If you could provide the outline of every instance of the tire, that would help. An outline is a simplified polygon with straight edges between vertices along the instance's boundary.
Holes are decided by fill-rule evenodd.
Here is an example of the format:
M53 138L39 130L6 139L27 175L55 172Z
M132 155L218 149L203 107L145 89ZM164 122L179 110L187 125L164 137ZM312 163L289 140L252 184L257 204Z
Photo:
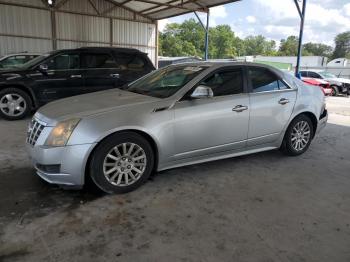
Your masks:
M338 87L336 86L331 86L332 90L331 96L338 96L339 92Z
M98 145L92 156L89 169L92 180L100 189L109 194L120 194L132 191L144 184L148 179L153 170L154 164L154 153L150 144L145 138L138 134L133 132L120 132L109 137ZM128 152L132 146L132 153L128 155L128 153Z
M308 116L302 114L296 117L290 124L285 134L281 149L284 153L290 156L297 156L302 154L306 152L310 145L314 135L314 128L312 122ZM304 131L299 134L295 131L304 126L305 123ZM296 146L299 142L300 147ZM301 139L304 138L305 140Z
M25 118L30 112L32 108L32 102L30 97L27 93L20 89L16 88L7 88L0 91L0 117L1 117L7 120L19 120Z

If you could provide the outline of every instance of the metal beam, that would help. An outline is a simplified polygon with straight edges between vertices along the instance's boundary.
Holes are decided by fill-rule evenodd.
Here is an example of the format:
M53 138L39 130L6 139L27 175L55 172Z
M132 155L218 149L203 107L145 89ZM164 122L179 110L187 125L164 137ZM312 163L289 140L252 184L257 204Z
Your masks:
M170 8L175 8L182 9L188 11L202 11L202 8L198 9L189 8L182 6L185 4L190 2L192 1L189 1L185 3L182 2L182 3L176 5L172 5L172 4L165 2L167 3L161 3L150 0L137 0L135 1L144 3L153 4L159 7L162 6ZM161 11L163 10L158 10Z
M300 18L302 18L302 14L299 4L297 0L294 0L294 2L298 11Z
M88 1L98 15L101 15L100 11L98 10L96 5L91 1L93 0L88 0Z
M205 61L209 60L208 59L209 43L209 23L210 15L210 11L208 8L207 17L206 29L205 48Z
M300 73L299 75L300 69L300 62L302 54L302 43L303 37L304 25L306 9L306 4L307 0L303 0L303 3L301 15L300 29L299 36L299 40L298 51L296 68L295 73L296 77L300 78ZM298 0L294 0L295 2ZM297 2L296 5L297 3L299 7L299 5ZM300 7L299 8L300 10Z
M115 5L113 3L112 7L109 8L102 12L101 15L105 15L110 12L117 8L121 7L117 5ZM132 1L134 0L127 0L121 3L119 4L122 6L127 3Z

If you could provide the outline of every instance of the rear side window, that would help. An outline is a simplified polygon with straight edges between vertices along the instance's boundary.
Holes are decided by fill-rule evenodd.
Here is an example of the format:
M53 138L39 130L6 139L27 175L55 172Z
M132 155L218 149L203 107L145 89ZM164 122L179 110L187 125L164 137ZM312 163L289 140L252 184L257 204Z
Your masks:
M271 91L275 91L284 89L288 88L277 76L267 69L263 68L249 68L248 72L252 87L254 93Z
M125 54L117 54L117 59L118 67L122 70L141 71L143 71L147 65L147 63L143 57L139 55L129 54L131 55Z
M82 68L91 68L89 69L98 68L117 68L118 66L116 62L113 57L109 54L105 53L83 53L81 56L81 62Z
M309 71L308 74L309 77L312 78L320 78L322 77L318 74L314 72Z
M233 69L231 70L227 70L215 73L213 75L201 82L201 85L204 85L209 87L213 90L214 96L214 97L231 95L243 93L243 74L241 69Z

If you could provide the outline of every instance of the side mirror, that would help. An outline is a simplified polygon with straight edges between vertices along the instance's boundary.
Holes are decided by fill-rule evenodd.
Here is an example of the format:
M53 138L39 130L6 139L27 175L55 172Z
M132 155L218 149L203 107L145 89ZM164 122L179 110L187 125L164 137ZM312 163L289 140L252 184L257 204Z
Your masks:
M41 73L46 74L48 70L48 65L46 64L40 64L38 69Z
M203 85L199 85L194 91L191 95L191 98L195 99L206 98L212 98L214 96L213 92L211 88Z

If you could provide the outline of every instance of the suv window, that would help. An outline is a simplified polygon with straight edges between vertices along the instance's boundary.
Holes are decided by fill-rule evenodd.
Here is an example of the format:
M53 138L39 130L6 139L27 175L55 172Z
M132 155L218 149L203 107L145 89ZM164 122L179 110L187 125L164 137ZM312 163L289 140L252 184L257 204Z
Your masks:
M254 93L261 92L271 91L283 89L287 89L285 85L282 81L281 82L277 76L267 69L263 68L249 68L249 77L250 77L253 90Z
M200 84L203 85L210 87L213 91L214 95L215 96L213 97L230 95L243 93L243 73L241 69L232 69L214 73L208 78L201 82Z
M136 55L118 54L117 55L117 61L118 65L121 70L141 71L143 71L146 65L145 59L141 56Z
M309 71L308 73L308 77L313 78L323 78L317 73Z
M74 69L78 69L79 67L79 54L61 54L49 59L46 63L47 65L49 70L55 70Z
M113 57L109 54L103 53L83 53L81 56L81 62L82 68L117 68L118 66L116 62Z

